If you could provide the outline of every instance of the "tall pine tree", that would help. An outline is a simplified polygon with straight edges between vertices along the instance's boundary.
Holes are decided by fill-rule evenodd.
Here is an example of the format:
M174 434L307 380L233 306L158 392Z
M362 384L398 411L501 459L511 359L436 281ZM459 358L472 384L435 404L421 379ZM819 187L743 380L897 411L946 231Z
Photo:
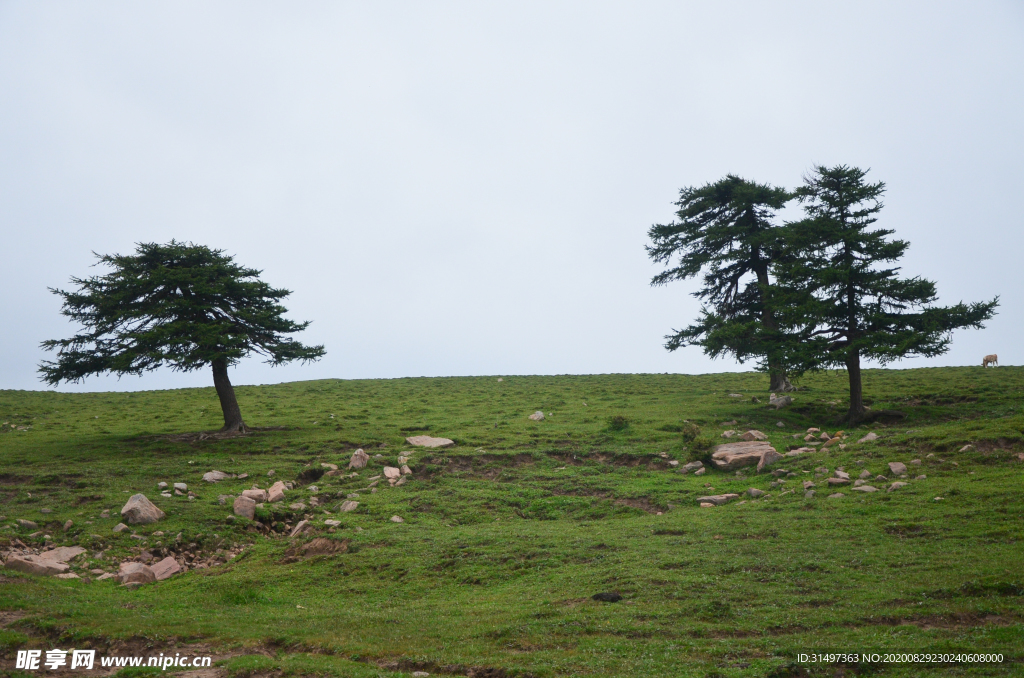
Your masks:
M781 350L784 345L773 305L774 286L771 277L771 267L784 254L783 239L774 215L794 196L783 188L753 182L730 174L721 180L698 187L682 188L678 202L677 220L669 224L652 226L649 231L651 243L646 249L652 260L671 266L651 280L655 286L703 275L703 287L693 295L703 301L701 316L696 323L667 337L666 348L671 351L689 345L701 346L712 358L732 353L740 362L750 359L759 359L759 367L769 373L771 391L792 391Z
M805 210L805 218L786 227L788 256L780 259L775 269L782 296L779 304L781 324L803 340L792 342L787 353L802 370L845 366L849 379L850 401L847 419L851 424L892 412L873 411L864 406L861 369L861 359L871 359L883 364L910 356L934 357L948 351L952 331L959 328L983 328L983 322L993 317L998 300L945 307L933 306L937 299L935 283L920 277L898 278L899 267L891 265L903 256L910 243L889 238L894 231L872 228L883 205L884 182L867 183L865 170L842 165L834 167L815 166L796 195Z

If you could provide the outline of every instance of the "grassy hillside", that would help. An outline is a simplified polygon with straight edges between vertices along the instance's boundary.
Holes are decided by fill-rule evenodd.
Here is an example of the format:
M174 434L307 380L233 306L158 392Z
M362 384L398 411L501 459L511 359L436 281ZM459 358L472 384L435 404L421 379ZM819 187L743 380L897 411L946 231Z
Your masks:
M484 676L691 676L1024 675L1024 461L1024 369L974 367L865 372L867 403L908 413L906 420L848 430L847 446L786 459L775 466L795 474L776 488L769 473L683 475L667 463L701 458L725 429L762 429L780 452L804 444L792 436L814 426L833 432L845 404L845 373L805 377L792 407L777 412L751 399L767 400L765 375L626 375L325 381L238 388L238 400L254 434L227 440L185 434L217 429L221 416L213 388L124 394L70 394L0 391L0 492L3 500L0 545L41 545L44 534L57 544L86 546L89 552L72 563L81 580L44 579L4 570L0 579L0 671L13 672L15 649L92 646L104 653L212 652L222 661L217 675L407 676L412 672ZM1006 661L997 665L812 665L795 663L797 652L1002 652ZM168 580L131 591L88 573L142 554L190 554L192 570ZM830 499L819 468L888 475L889 460L910 465L909 484L899 490ZM269 484L268 471L297 484L284 501L259 510L260 527L235 519L217 497ZM357 446L380 456L355 478L325 476L314 481L320 506L310 507L311 485L298 474L330 462L343 468ZM168 514L164 521L113 534L124 500L141 491ZM368 480L407 453L414 473L405 485L367 490ZM770 497L699 509L697 496L752 489L770 491ZM452 438L456 446L434 451L410 448L403 439L422 433ZM161 498L156 483L186 482L197 497ZM322 536L337 552L309 557L300 547ZM212 469L250 476L208 485L200 477ZM308 514L316 532L289 540L289 528ZM360 494L358 510L340 514L336 507L351 493ZM621 593L618 604L591 600L599 592ZM817 482L817 497L804 498L804 480ZM40 531L18 527L18 518L38 522ZM855 442L871 429L881 437L872 443ZM539 423L526 418L536 409L548 417Z

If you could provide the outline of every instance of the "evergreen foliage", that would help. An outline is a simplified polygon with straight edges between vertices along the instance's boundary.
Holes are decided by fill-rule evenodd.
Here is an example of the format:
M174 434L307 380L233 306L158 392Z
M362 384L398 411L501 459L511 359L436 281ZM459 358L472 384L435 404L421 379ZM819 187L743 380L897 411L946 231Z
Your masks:
M771 390L790 390L781 350L784 343L776 317L771 267L786 255L782 230L774 222L775 214L794 196L787 190L729 175L721 180L698 187L682 188L678 202L677 220L669 224L656 224L649 229L651 244L646 249L652 260L671 265L652 279L652 286L703 275L703 287L693 295L703 302L699 321L666 337L666 348L671 351L686 346L701 346L706 354L715 358L731 353L741 363L751 359L759 360L759 368L771 374Z
M258 278L262 271L240 266L221 250L173 241L167 244L139 243L134 255L97 255L99 262L114 269L105 275L71 279L77 291L50 290L63 298L62 314L83 325L85 330L68 339L43 341L42 348L57 351L57 361L42 361L39 370L45 383L81 382L86 376L103 373L139 375L166 364L174 370L191 371L210 365L224 414L226 432L245 430L226 368L251 353L262 355L274 366L295 360L314 361L325 354L323 346L307 346L285 336L305 329L310 322L297 323L282 317L286 310L279 302L290 294L289 290L273 288Z
M952 331L959 328L982 328L998 305L998 297L991 301L940 307L933 305L937 298L935 283L920 277L900 278L895 263L903 256L910 243L890 238L892 230L872 228L883 205L884 182L866 182L867 170L841 165L834 167L815 166L795 195L804 206L805 218L786 227L785 256L774 261L780 295L778 301L781 324L789 330L787 337L798 337L787 346L786 356L799 370L846 367L850 384L849 422L853 423L880 415L863 405L860 359L871 359L883 364L910 356L934 357L948 351Z

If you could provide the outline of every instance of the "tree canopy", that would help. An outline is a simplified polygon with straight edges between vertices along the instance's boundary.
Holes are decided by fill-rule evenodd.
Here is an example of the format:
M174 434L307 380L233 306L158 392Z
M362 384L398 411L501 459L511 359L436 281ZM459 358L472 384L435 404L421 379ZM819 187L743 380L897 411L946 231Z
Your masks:
M771 267L786 256L782 231L775 221L776 212L794 197L787 189L753 182L730 174L715 183L681 189L674 223L653 225L648 232L652 243L645 248L652 260L670 265L652 279L652 286L702 276L702 287L693 295L703 302L700 319L694 324L667 337L666 348L671 351L684 346L697 345L713 358L731 353L740 362L757 358L760 368L769 372L771 390L791 390L781 350L784 343L776 316Z
M226 370L250 353L263 356L269 364L317 360L325 354L323 346L306 346L286 336L304 330L310 322L295 322L282 317L286 310L279 302L290 294L290 290L273 288L259 278L262 271L238 265L221 250L173 241L167 244L139 243L133 255L97 255L98 263L112 268L109 273L88 278L71 278L77 291L50 290L63 299L62 314L85 327L81 332L67 339L43 341L42 348L57 351L56 361L43 361L39 368L42 380L50 385L80 381L90 375L105 373L138 375L165 365L180 371L191 371L211 366L225 418L225 431L245 429Z
M787 346L787 357L802 370L844 366L850 378L849 422L854 423L876 415L863 406L860 359L869 358L882 364L912 356L934 357L948 351L952 331L959 328L981 328L993 315L999 299L944 307L933 306L937 299L935 283L920 277L900 278L895 263L903 256L910 243L890 237L895 231L872 227L883 205L884 182L866 182L867 170L841 165L833 167L815 166L795 194L804 207L805 219L789 224L785 230L785 256L774 263L780 294L780 324L789 329L789 337L799 337Z

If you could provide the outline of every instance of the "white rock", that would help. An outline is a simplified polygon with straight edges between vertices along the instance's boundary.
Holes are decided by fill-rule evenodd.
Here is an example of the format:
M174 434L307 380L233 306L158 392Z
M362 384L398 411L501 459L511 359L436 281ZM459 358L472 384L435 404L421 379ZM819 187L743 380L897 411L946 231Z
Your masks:
M878 439L878 435L872 431L857 441L860 443L873 441Z
M542 411L537 411L532 414L528 416L529 419L535 421L544 421L545 417Z
M128 501L120 512L123 519L130 524L145 524L152 523L164 518L166 514L152 503L144 494L137 494L130 497Z
M341 512L349 512L355 510L359 505L359 501L350 501L342 502L340 509Z
M404 523L404 520L400 517L396 515L395 515L390 518L390 522L397 523Z
M431 448L439 448L448 447L454 445L454 441L446 438L437 438L423 435L419 436L407 437L406 441L409 445Z

